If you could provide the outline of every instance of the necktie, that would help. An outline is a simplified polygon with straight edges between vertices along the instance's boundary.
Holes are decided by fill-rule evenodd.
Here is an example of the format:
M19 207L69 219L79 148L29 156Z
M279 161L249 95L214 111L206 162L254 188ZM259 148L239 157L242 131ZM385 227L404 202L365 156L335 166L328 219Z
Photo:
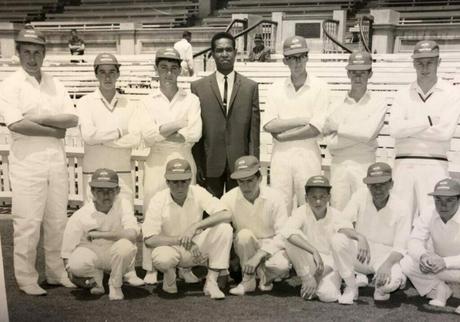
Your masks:
M227 113L227 103L228 87L227 76L224 76L224 85L223 102L223 106L226 113Z

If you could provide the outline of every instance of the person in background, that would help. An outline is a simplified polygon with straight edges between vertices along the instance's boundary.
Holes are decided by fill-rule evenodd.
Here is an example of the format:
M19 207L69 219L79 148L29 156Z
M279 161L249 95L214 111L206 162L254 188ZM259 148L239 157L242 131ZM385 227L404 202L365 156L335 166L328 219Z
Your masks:
M192 33L188 31L184 31L182 35L182 39L178 41L174 44L174 48L179 52L181 60L182 60L181 65L182 69L181 76L193 76L195 72L193 56L193 51L191 43Z
M264 42L261 34L256 34L254 38L254 47L253 47L251 52L249 55L249 61L254 62L266 62L270 61L270 48L266 48L264 45Z

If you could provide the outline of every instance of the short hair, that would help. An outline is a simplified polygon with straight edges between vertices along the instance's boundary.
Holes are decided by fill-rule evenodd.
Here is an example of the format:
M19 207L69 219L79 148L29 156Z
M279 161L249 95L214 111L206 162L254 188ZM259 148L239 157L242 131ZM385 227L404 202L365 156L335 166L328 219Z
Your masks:
M186 30L187 31L183 31L182 36L183 38L187 37L191 37L192 35L192 33L191 32Z
M220 39L227 39L231 40L233 48L236 49L236 42L234 36L227 32L221 32L214 34L214 35L211 40L211 50L214 51L215 49L215 42Z

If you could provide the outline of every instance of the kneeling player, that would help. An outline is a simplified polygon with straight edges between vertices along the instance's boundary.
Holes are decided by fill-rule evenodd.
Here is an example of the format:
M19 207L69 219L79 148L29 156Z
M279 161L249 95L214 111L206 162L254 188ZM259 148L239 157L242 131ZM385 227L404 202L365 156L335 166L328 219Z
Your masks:
M165 177L168 188L156 193L150 202L142 228L144 236L144 242L147 247L154 249L151 251L153 267L164 274L162 289L168 293L177 293L176 276L176 267L190 267L200 265L208 266L208 272L204 289L204 293L214 299L221 299L225 297L224 293L218 288L217 279L220 271L228 269L233 232L232 227L228 223L232 216L223 203L199 186L191 185L192 171L189 163L183 159L173 159L167 163ZM203 211L207 212L210 216L203 220Z
M321 301L328 302L335 302L341 297L340 289L342 277L346 284L344 295L355 289L355 278L352 272L352 266L343 260L348 250L337 246L349 241L345 235L336 233L341 229L353 227L350 222L342 220L340 212L328 206L331 187L328 180L323 176L314 176L309 178L305 186L306 198L307 203L293 211L282 231L282 235L287 239L285 245L288 256L302 282L301 295L304 299L310 299L316 294ZM334 251L339 248L339 252Z
M137 248L135 244L139 231L137 220L129 209L123 209L124 205L118 197L120 192L119 181L117 173L109 169L97 169L93 174L89 183L93 197L93 202L86 203L83 207L73 214L69 220L65 229L61 255L69 277L77 285L89 288L92 294L104 294L104 288L102 283L104 271L110 272L109 287L109 300L120 300L124 298L121 288L123 281L123 275L129 271L135 259Z
M260 165L258 159L253 156L243 156L237 160L231 178L237 180L238 186L225 194L222 199L232 213L232 220L236 233L234 244L235 252L239 257L244 279L237 287L231 289L230 293L234 295L243 295L247 292L253 292L256 288L256 271L260 279L259 288L263 291L269 291L273 288L272 280L289 274L289 262L284 247L282 236L278 235L287 218L286 206L284 200L276 190L265 186L261 186L262 176L260 172Z
M391 167L387 163L378 162L369 166L367 176L362 180L368 187L357 191L352 197L342 213L344 217L354 224L354 229L343 229L339 231L358 243L346 244L339 246L348 250L346 260L353 265L358 275L358 286L368 286L367 274L375 274L375 283L374 300L381 301L389 300L390 293L398 289L405 281L405 277L402 273L399 263L406 251L406 245L411 227L411 216L410 209L395 194L390 194L393 184ZM358 295L358 288L354 291L341 299L344 304L351 304Z
M408 277L421 296L426 296L433 299L428 304L435 306L444 307L448 298L452 295L452 289L445 283L460 283L460 213L459 209L460 201L460 184L452 179L444 179L437 183L433 192L428 195L434 196L435 210L415 219L414 227L409 240L408 247L409 256L404 257L401 263L403 271ZM460 314L460 306L456 309L456 313ZM433 241L432 245L428 244L429 240Z

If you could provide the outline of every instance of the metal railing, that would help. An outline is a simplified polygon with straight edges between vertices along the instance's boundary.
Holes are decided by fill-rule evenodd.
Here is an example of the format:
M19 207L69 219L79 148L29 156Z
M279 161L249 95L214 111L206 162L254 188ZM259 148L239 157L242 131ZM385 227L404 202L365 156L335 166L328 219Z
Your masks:
M322 21L323 37L323 53L335 53L342 52L351 53L352 49L349 48L337 40L339 21L331 19L326 19ZM337 49L340 48L341 50Z
M365 15L360 17L358 21L359 25L360 41L363 47L367 52L372 53L372 43L373 27L374 17L371 15Z

